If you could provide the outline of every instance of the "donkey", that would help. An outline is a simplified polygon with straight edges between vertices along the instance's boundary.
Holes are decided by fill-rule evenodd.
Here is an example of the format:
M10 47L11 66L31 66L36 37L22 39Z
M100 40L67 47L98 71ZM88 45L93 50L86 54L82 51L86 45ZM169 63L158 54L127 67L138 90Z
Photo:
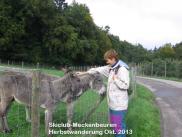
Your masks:
M28 72L23 72L18 71L14 70L12 72L12 69L6 69L0 73L2 74L0 75L9 75L13 76L18 75L24 75L26 73L28 74ZM43 80L52 81L60 78L61 77L53 75L45 74L42 73L41 76L41 80ZM29 105L25 105L26 119L26 121L30 123L31 121L31 114L30 116L31 112L31 106ZM1 96L0 98L1 100Z
M74 101L80 97L86 90L91 89L98 91L99 95L104 95L106 91L106 87L100 74L97 73L93 74L86 74L82 76L75 75L73 72L68 72L64 77L53 80L49 80L43 79L41 80L40 85L41 83L39 102L39 106L45 109L45 131L48 137L49 136L53 136L49 134L49 132L50 128L48 124L52 122L52 118L53 112L56 106L59 102L65 102L67 105L67 112L68 122L70 125L72 121L73 113ZM7 115L8 109L12 101L16 101L19 103L23 104L28 107L31 107L32 83L32 78L31 74L20 74L16 75L4 75L0 77L0 95L1 99L0 106L0 114L1 126L2 126L0 130L4 132L9 132L11 131L8 125L7 119ZM44 75L41 74L41 79Z

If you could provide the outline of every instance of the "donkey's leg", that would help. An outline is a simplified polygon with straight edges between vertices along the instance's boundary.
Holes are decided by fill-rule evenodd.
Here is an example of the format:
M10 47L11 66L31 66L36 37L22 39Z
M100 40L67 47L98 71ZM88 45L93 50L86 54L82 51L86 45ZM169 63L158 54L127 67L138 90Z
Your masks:
M31 107L29 106L25 106L26 116L26 120L27 122L31 122Z
M45 112L45 131L48 137L52 137L52 134L49 134L49 133L51 129L50 125L48 124L53 122L52 121L53 113L54 109L46 109Z
M5 132L9 132L8 133L12 132L12 129L9 128L7 120L7 116L4 116L3 119L4 120Z
M12 130L11 131L8 125L7 119L6 115L7 116L8 109L13 99L14 98L1 98L0 107L0 114L1 126L2 126L0 130L0 131L7 132L11 132Z
M0 116L0 132L5 132L5 128L4 121L2 116Z
M72 120L74 111L73 110L74 106L74 102L67 102L67 123L70 125L72 125ZM72 127L70 126L67 128L70 130L72 130Z

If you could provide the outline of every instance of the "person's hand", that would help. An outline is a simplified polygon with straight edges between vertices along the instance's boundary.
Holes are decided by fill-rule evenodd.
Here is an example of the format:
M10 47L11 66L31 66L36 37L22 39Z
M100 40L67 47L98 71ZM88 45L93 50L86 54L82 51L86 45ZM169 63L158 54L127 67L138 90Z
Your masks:
M87 72L81 72L77 71L76 74L77 75L82 75L86 73Z
M114 74L112 78L113 80L117 79L117 76L115 75Z
M75 71L76 75L80 75L82 72L77 71L76 73Z

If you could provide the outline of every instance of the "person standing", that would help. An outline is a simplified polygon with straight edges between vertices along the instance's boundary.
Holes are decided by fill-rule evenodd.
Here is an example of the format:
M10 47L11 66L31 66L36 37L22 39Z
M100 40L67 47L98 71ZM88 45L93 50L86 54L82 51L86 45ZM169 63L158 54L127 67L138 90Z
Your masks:
M104 58L106 62L108 65L100 67L88 69L87 73L93 73L98 72L108 78L107 91L107 101L109 109L109 115L110 123L116 125L113 129L115 133L115 137L126 137L126 127L125 118L128 106L128 94L127 90L129 87L129 69L128 65L118 58L118 54L114 49L110 49L104 54Z

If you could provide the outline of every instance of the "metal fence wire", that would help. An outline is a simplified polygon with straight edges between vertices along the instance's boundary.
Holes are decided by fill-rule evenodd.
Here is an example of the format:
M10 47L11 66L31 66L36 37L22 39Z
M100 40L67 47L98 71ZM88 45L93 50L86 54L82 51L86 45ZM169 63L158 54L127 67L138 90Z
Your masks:
M14 62L10 61L6 64L1 61L0 68L0 109L5 108L3 114L1 109L0 111L1 129L5 133L0 133L0 136L5 137L47 137L45 130L47 129L48 133L52 134L56 137L69 137L73 136L82 137L89 136L96 137L100 134L102 137L102 131L106 129L111 129L105 125L109 124L108 117L108 110L106 98L101 97L96 91L90 89L85 92L80 92L74 96L74 103L72 102L65 101L69 95L66 93L62 94L54 93L56 89L63 88L59 82L62 77L45 74L45 71L42 71L41 64L37 63L34 67L36 69L32 69L32 67L27 67L25 63L21 61L18 65ZM136 68L132 67L130 74L131 74L131 82L133 91L137 90L136 89ZM90 68L97 67L99 66L71 66L70 69L77 71L86 71ZM69 125L70 121L76 125L70 130L69 129ZM98 127L97 124L105 124L103 128ZM86 124L95 124L90 127ZM89 134L82 134L87 131L89 131ZM108 134L107 137L112 137L112 134ZM80 131L81 134L73 132ZM64 82L64 78L61 82L65 83ZM71 133L67 132L72 131Z
M168 77L182 79L182 61L178 60L155 60L151 62L149 62L141 63L137 65L138 75L148 76L155 77L163 77L167 78Z

